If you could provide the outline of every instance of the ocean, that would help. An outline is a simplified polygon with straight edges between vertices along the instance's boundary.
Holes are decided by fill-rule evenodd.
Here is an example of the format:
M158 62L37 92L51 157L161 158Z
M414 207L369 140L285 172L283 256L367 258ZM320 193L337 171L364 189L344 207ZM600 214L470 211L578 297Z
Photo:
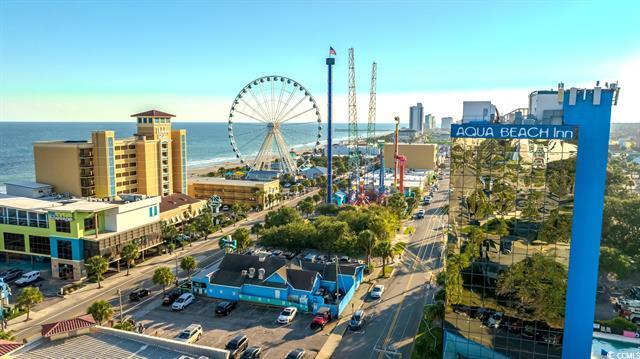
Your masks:
M69 140L90 140L91 131L114 130L117 138L130 137L135 133L136 123L120 122L0 122L0 192L4 192L4 183L8 181L23 180L35 180L32 143L38 141ZM200 168L219 163L230 161L236 158L230 146L226 122L175 122L173 128L187 129L188 163L189 168ZM236 140L243 156L249 156L257 152L264 137L264 129L241 123L235 130ZM317 126L312 124L302 124L283 129L284 136L290 148L298 148L314 144L317 133ZM333 126L334 142L347 139L347 123L338 123ZM385 134L391 132L395 126L391 123L377 123L376 128L377 134ZM326 142L326 124L323 125L321 142ZM359 134L366 134L366 124L359 126Z

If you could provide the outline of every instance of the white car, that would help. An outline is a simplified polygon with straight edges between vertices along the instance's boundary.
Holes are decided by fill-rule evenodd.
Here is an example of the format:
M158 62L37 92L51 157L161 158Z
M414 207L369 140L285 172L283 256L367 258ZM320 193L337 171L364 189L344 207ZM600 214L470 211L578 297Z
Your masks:
M182 310L192 303L193 302L195 298L193 294L191 293L184 293L177 299L176 299L172 305L172 310Z
M296 313L297 315L297 308L293 307L286 307L280 314L277 320L278 323L283 324L287 324L294 320Z
M385 288L384 285L375 285L371 291L370 293L370 297L374 299L380 299L383 293Z
M31 272L24 273L20 278L15 281L15 284L19 287L23 287L28 285L40 279L40 271L29 271Z
M199 340L203 332L202 327L197 324L192 324L180 332L176 338L177 341L188 343L193 343Z

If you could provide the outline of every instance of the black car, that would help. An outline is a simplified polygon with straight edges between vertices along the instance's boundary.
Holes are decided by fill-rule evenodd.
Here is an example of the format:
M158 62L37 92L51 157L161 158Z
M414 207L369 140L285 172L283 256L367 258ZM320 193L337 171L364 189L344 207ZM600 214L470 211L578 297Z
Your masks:
M1 273L0 274L0 281L7 283L8 283L21 277L23 273L23 271L18 269L8 269L8 270Z
M247 349L248 345L248 339L246 335L240 334L229 341L225 347L230 353L229 359L238 359L243 352Z
M305 357L306 351L300 347L289 352L285 358L286 359L302 359Z
M259 347L248 347L244 352L241 357L241 359L258 359L262 357L262 349Z
M133 301L136 301L141 299L149 295L149 290L145 288L135 288L129 295L129 299Z
M178 288L174 288L163 296L163 300L162 305L165 306L171 305L183 292L182 289Z
M231 311L237 307L237 302L233 301L224 301L217 304L215 310L215 314L221 316L225 316L229 315Z

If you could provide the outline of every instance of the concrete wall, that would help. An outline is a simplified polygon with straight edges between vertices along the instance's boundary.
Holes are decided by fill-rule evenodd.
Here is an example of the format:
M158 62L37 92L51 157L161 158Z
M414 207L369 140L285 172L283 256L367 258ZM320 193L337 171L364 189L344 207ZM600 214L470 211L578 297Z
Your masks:
M56 193L63 193L67 192L75 196L81 196L79 160L79 147L73 144L55 143L34 143L33 147L36 182L48 184L52 185ZM84 145L89 147L92 145Z
M435 170L437 164L436 160L437 150L437 144L409 144L399 143L399 154L407 156L407 161L405 167L407 169L416 169ZM385 145L384 150L385 164L385 168L394 168L394 143L390 143Z
M105 228L109 231L125 231L145 224L154 222L160 220L159 209L160 197L155 197L149 198L120 205L116 208L105 211Z

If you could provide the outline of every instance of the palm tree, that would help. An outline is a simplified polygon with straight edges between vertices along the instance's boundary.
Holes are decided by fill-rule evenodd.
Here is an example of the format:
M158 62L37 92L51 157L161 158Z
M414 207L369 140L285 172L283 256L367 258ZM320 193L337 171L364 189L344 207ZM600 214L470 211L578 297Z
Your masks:
M358 243L359 247L365 251L366 257L366 261L367 267L370 263L370 258L374 248L376 244L377 238L374 232L367 228L358 234Z
M26 308L27 312L27 316L26 320L29 321L30 312L30 308L34 305L39 303L43 301L44 297L43 295L37 287L25 287L20 295L17 299L17 305L21 307Z
M98 289L102 288L101 287L101 282L103 279L103 275L108 269L108 260L101 256L97 255L86 260L85 265L89 274L94 277L98 284Z
M314 212L315 208L315 207L312 200L307 200L300 202L298 205L298 207L303 214L308 218L310 214Z
M161 285L163 289L163 294L164 296L166 286L167 286L174 282L176 278L169 267L160 267L156 269L152 278L152 282L157 285Z
M188 240L191 247L193 235L194 236L196 234L197 230L194 224L192 223L187 223L185 224L184 224L182 229L184 234L188 237Z
M392 244L390 240L386 240L378 243L375 247L375 251L377 255L382 258L383 264L383 277L386 272L386 268L387 260L391 258L391 259L400 254L406 249L406 242L400 242Z
M180 263L180 268L187 272L188 277L190 280L191 271L196 269L196 261L194 257L192 256L187 256L183 257Z
M123 260L124 260L127 266L127 271L126 275L128 276L130 273L130 268L131 264L133 264L140 254L138 245L132 242L124 246L120 255L122 259Z
M91 314L96 321L101 325L104 321L112 318L114 311L111 305L107 301L103 300L98 300L91 305L87 310L87 314Z

